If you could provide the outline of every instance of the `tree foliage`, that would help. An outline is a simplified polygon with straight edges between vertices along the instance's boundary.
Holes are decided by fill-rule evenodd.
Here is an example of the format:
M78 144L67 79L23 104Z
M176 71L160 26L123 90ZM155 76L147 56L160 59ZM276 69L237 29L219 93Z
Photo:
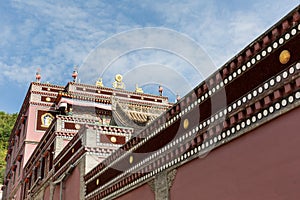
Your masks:
M17 113L11 114L6 113L2 111L0 111L0 184L1 182L2 184L4 175L6 163L5 160L8 144L9 137L18 115Z

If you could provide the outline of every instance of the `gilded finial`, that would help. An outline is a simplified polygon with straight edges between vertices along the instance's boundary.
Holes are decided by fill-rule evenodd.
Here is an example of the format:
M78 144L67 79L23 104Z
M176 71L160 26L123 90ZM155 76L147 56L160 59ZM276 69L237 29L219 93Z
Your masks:
M122 81L123 78L122 75L118 74L115 76L115 80L112 85L113 85L113 88L118 89L125 89L125 85Z
M140 93L144 93L142 88L137 86L139 85L137 83L136 86L135 92Z
M99 87L103 87L104 86L102 80L102 78L99 78L96 82L96 86Z

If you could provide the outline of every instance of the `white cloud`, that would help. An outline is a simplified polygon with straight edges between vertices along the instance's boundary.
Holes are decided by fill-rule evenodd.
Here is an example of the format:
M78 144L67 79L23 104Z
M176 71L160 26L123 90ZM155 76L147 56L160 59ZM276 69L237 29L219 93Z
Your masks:
M179 58L189 64L199 76L206 77L212 73L216 69L211 61L204 51L191 39L175 31L166 29L156 28L145 28L143 29L136 29L116 35L103 42L92 52L88 55L80 69L81 76L83 81L91 80L94 75L90 73L91 70L100 75L109 67L109 71L114 71L110 64L115 60L124 59L124 58L124 54L134 53L138 50L154 51L151 55L147 54L138 59L143 61L143 64L152 63L164 63L180 72L186 72L187 70L183 68L188 65L182 65L183 62L179 62L178 59ZM137 57L130 57L125 57L131 61L123 66L122 71L127 71L126 67L132 68L142 63L136 63L132 59ZM164 51L174 56L170 58L164 54L154 54L158 51Z
M0 71L1 69L0 78L0 86L5 86L7 82L11 81L16 83L20 86L35 81L35 74L40 67L41 66L28 66L10 65L0 62ZM49 66L42 68L41 73L42 79L40 79L44 82L48 82L53 83L62 82L65 80L60 79L59 75L64 73L62 68L57 68L57 67L53 65L49 65ZM71 80L71 72L69 76L69 80Z
M159 3L151 1L130 1L114 3L94 0L78 3L67 1L58 2L36 1L32 0L24 1L14 0L11 5L11 21L1 21L0 42L0 63L5 72L0 77L23 83L31 81L37 67L41 67L44 80L62 84L68 81L74 65L82 64L89 52L101 42L113 35L122 31L126 31L147 25L173 29L194 39L205 51L202 58L185 45L185 41L178 40L172 43L167 43L168 38L159 37L154 35L145 35L129 38L130 43L124 45L119 41L113 46L104 47L102 57L94 57L91 62L91 68L86 72L96 78L101 75L98 68L105 67L104 59L109 60L115 58L110 55L119 55L123 47L130 44L132 48L151 45L174 49L181 55L193 60L204 60L210 57L215 64L219 67L279 19L297 4L294 0L275 2L270 0L262 1L252 1L247 9L241 6L244 2L232 6L226 2L222 4L218 1L160 1ZM152 63L156 63L174 68L176 72L181 73L186 77L191 76L190 81L201 81L196 73L188 74L190 66L178 55L169 55L159 52L153 52L147 56L137 53L133 56L122 56L116 64L125 72L137 66ZM23 72L23 75L11 76L15 70ZM111 75L118 71L116 66L112 65ZM81 73L82 80L87 80L87 74ZM156 43L146 43L151 36ZM208 66L201 64L204 68Z
M11 80L20 84L32 81L33 79L34 81L34 73L31 73L36 71L36 68L31 66L29 67L20 67L16 65L9 66L5 64L0 62L0 71L1 69L0 78L1 82L0 83L1 85L5 85L6 83L6 81Z
M245 2L241 1L228 2L224 1L197 1L190 0L173 3L175 1L165 1L159 4L155 4L151 2L144 3L144 7L149 7L156 10L162 17L165 26L173 28L180 32L185 33L192 37L206 50L218 67L222 65L239 51L276 22L299 3L296 1L291 0L283 1L276 1L276 2L269 0L247 2L247 6L244 6Z

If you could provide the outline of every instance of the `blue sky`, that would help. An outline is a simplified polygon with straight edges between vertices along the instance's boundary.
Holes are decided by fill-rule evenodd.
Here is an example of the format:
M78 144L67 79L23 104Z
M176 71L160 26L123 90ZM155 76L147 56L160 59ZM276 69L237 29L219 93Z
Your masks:
M97 77L103 76L104 84L109 87L113 79L113 75L117 73L127 74L127 85L129 90L133 90L135 82L142 86L150 83L141 74L148 74L147 77L153 77L155 83L163 83L171 92L183 95L183 91L194 86L203 80L206 74L198 75L191 64L175 53L164 49L152 48L137 49L117 58L107 66L98 66L108 54L102 54L100 58L92 59L92 52L103 47L104 41L111 40L117 34L130 32L131 30L142 29L146 27L155 27L165 30L176 31L181 38L186 38L198 44L203 51L202 53L210 59L214 66L207 65L207 68L218 68L300 3L296 0L255 0L251 1L223 0L198 1L190 0L184 1L180 0L140 1L93 0L85 1L66 1L2 0L0 4L0 90L1 94L0 103L0 109L9 113L18 112L31 81L34 81L37 68L41 68L42 82L47 82L64 85L71 80L71 74L75 65L79 66L79 80L82 75L82 82L94 83ZM182 44L178 41L173 40L171 49L179 51ZM162 37L157 36L156 43L151 45L160 47L166 40ZM126 36L132 45L139 42L141 38ZM113 50L122 49L123 43L114 43ZM97 73L104 72L103 67L108 69L105 75ZM161 71L157 70L150 73L150 69L161 69L166 69ZM190 86L181 90L182 84ZM183 52L189 54L191 48ZM133 81L133 77L141 78ZM94 69L90 66L85 63L93 65Z

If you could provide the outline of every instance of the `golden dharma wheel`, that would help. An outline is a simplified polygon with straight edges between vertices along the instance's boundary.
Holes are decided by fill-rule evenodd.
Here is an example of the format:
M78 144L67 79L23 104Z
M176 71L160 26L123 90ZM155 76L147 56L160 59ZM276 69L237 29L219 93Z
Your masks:
M121 82L123 77L121 76L123 75L118 74L115 76L115 80L118 82Z

